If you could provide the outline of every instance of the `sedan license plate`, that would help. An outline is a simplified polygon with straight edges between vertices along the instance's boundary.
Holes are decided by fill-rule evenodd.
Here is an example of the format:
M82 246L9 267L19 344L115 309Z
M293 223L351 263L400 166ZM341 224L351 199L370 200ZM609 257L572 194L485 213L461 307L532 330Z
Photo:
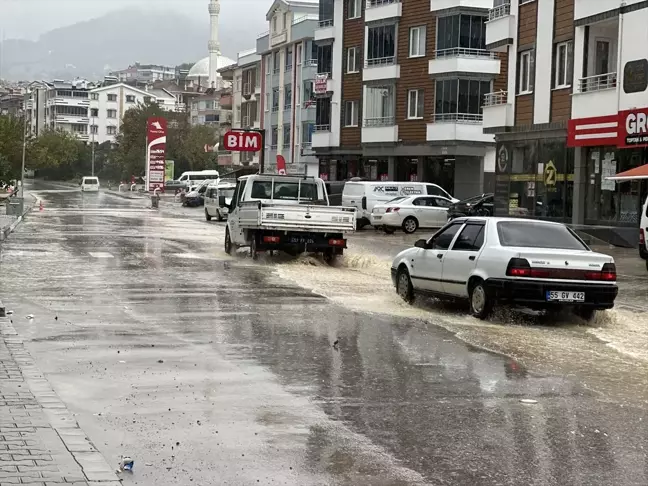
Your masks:
M573 302L585 302L585 292L569 291L546 291L546 301Z
M375 220L379 220L383 217L380 215L375 215L373 216Z
M290 243L297 244L313 244L315 243L314 239L310 238L298 237L291 237L290 239Z

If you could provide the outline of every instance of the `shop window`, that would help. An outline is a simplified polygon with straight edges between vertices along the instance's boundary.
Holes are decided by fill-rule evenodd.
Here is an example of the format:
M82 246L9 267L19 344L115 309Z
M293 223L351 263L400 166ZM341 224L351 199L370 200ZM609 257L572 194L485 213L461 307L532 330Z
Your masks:
M542 218L563 221L567 216L566 210L568 185L573 186L573 167L568 169L567 158L567 149L564 138L557 140L543 140L540 145L537 169L537 176L535 184L536 193L535 216ZM571 174L567 173L571 170Z

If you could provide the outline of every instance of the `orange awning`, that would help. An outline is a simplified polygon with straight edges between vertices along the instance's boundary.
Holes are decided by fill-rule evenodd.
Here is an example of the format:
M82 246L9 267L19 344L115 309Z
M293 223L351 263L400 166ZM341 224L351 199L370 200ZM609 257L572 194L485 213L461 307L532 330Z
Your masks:
M648 179L648 164L646 164L620 173L613 176L606 177L607 180L623 181L630 180Z

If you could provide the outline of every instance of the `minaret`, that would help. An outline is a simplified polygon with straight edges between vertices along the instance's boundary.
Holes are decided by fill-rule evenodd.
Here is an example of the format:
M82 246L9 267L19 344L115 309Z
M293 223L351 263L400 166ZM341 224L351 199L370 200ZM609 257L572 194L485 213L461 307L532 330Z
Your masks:
M210 18L210 39L208 44L209 54L209 87L220 88L219 81L219 76L217 72L218 66L218 59L221 53L219 39L219 24L220 0L210 0L209 8Z

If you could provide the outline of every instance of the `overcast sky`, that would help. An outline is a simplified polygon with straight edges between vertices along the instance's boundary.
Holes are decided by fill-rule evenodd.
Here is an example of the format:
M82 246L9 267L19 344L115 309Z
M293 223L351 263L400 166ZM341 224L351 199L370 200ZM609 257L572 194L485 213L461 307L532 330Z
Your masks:
M50 30L100 16L108 12L128 7L167 9L178 11L195 20L207 23L209 19L208 8L209 0L0 0L0 30L4 30L5 38L24 38L34 40L41 34ZM251 14L252 30L253 35L264 30L266 13L272 4L272 0L221 0L221 22L237 20Z

